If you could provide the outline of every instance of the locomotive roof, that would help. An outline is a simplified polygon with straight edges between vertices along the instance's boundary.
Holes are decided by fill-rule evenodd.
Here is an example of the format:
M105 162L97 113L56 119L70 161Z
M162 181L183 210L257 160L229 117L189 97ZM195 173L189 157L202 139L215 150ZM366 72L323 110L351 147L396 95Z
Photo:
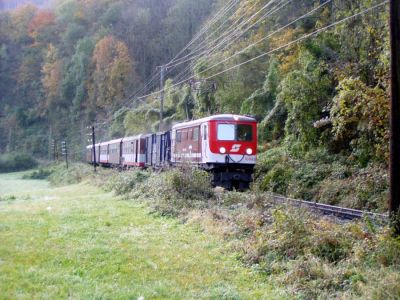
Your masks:
M221 115L216 115L192 121L177 124L173 126L173 129L185 127L202 123L210 121L233 121L256 122L254 118L246 116L241 115L227 114L219 114Z

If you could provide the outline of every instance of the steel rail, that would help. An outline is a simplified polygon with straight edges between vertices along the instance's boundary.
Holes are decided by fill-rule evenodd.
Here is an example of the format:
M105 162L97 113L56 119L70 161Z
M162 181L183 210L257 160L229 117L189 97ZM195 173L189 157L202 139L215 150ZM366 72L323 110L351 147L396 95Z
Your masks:
M305 207L312 210L322 213L325 215L332 215L339 218L347 220L361 219L365 218L369 218L375 221L385 222L389 221L389 214L381 214L364 211L355 209L347 208L325 204L296 199L290 198L280 195L273 193L268 193L272 198L273 201L281 203L289 203L294 206L299 207Z

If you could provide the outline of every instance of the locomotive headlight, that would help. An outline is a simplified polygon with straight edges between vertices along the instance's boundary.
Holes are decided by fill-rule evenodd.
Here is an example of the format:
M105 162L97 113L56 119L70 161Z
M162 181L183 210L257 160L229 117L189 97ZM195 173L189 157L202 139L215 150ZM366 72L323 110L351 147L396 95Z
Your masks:
M222 147L219 149L221 154L225 154L226 152L226 148L224 147Z
M249 149L246 149L246 153L249 155L252 155L253 154L253 150L251 148L247 148Z

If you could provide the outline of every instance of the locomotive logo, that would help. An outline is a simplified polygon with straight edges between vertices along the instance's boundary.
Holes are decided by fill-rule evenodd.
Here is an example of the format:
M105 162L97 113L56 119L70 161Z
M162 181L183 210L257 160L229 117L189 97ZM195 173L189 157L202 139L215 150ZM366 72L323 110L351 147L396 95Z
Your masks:
M234 144L231 149L230 152L236 153L240 151L241 145L239 144Z

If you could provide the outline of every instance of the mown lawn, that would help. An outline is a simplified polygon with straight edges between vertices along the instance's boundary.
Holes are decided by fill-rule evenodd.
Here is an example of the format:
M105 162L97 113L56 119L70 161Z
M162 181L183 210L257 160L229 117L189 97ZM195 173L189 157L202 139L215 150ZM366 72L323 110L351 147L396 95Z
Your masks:
M0 189L0 197L5 194L14 195L16 200L0 201L0 299L58 299L62 298L81 299L136 299L140 297L147 299L267 299L287 298L278 292L263 277L240 265L233 253L228 253L225 246L216 238L201 232L195 227L182 224L176 220L159 217L149 214L146 208L132 201L119 200L111 194L107 194L96 188L83 184L53 189L39 181L37 186L30 181L21 180L17 174L0 175L0 187L7 186L6 190Z

